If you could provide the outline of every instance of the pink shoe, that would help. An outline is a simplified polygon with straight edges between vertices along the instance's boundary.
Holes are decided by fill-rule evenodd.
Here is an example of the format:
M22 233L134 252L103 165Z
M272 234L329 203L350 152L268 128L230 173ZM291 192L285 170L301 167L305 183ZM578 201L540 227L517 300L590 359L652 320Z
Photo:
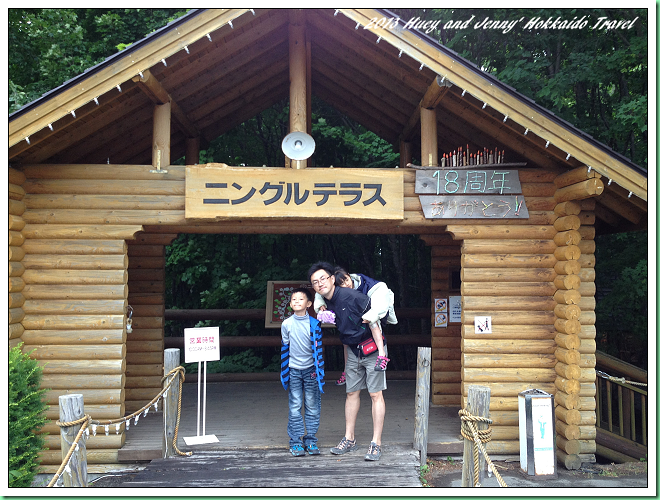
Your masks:
M384 356L378 356L377 358L377 362L374 369L376 371L385 371L387 368L387 364L390 360L390 359Z
M339 379L335 382L335 385L339 386L347 384L346 383L346 376L345 372L342 372L342 374Z

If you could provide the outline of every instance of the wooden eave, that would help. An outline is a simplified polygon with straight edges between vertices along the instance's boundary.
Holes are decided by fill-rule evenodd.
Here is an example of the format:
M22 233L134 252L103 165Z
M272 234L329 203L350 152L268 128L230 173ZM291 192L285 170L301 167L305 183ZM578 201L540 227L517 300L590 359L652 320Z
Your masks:
M9 159L14 164L51 163L151 164L152 105L168 99L173 105L171 149L173 160L185 154L186 138L199 135L203 147L212 140L288 96L288 30L290 11L282 9L214 9L195 11L114 56L9 117ZM419 157L419 106L436 109L438 120L438 146L440 154L469 143L471 147L504 148L508 160L552 170L570 170L586 164L613 182L605 199L596 205L604 210L601 220L615 226L646 224L647 179L642 170L603 146L419 32L400 29L371 31L363 28L372 17L390 16L386 11L370 9L310 9L303 12L311 58L311 93L394 145L397 150L401 139L411 143L413 156Z
M443 52L431 49L428 43L415 32L398 27L394 29L379 29L371 34L374 39L380 37L404 53L418 64L423 64L480 100L544 140L549 141L558 148L622 186L644 200L647 200L648 181L646 177L582 138L572 133L560 124L534 109L524 101L503 90L500 86L494 85L482 73L476 72L459 61ZM367 26L372 18L383 18L383 12L372 9L341 9L342 14L363 26Z

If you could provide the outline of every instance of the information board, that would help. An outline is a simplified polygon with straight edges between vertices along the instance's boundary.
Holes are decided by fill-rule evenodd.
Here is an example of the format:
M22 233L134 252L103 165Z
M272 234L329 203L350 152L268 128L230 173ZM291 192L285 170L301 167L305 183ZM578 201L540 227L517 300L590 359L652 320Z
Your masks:
M188 363L206 361L215 361L220 360L220 340L219 327L203 327L199 328L184 328L184 346L185 362Z
M303 288L308 289L312 298L312 304L315 293L311 284L307 281L267 281L267 296L265 328L280 328L283 321L293 314L290 304L290 299L292 291L296 288ZM309 307L308 312L310 316L316 318L313 306Z

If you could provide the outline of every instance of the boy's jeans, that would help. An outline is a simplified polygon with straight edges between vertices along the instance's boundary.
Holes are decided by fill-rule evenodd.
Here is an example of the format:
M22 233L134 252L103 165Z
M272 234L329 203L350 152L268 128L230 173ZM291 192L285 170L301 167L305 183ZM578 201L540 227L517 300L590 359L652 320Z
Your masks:
M289 398L289 415L287 431L290 438L290 446L299 445L307 446L317 443L316 433L319 427L321 407L321 394L318 386L315 367L311 367L301 370L290 367ZM305 416L304 421L302 416L303 396L304 395Z

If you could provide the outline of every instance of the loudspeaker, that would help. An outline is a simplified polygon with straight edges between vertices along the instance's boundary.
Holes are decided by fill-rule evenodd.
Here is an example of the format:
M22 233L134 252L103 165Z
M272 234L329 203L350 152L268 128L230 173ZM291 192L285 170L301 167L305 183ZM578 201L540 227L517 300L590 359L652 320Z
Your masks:
M303 132L291 132L282 140L282 150L287 157L293 160L304 160L310 157L314 153L315 147L315 141L311 136Z

